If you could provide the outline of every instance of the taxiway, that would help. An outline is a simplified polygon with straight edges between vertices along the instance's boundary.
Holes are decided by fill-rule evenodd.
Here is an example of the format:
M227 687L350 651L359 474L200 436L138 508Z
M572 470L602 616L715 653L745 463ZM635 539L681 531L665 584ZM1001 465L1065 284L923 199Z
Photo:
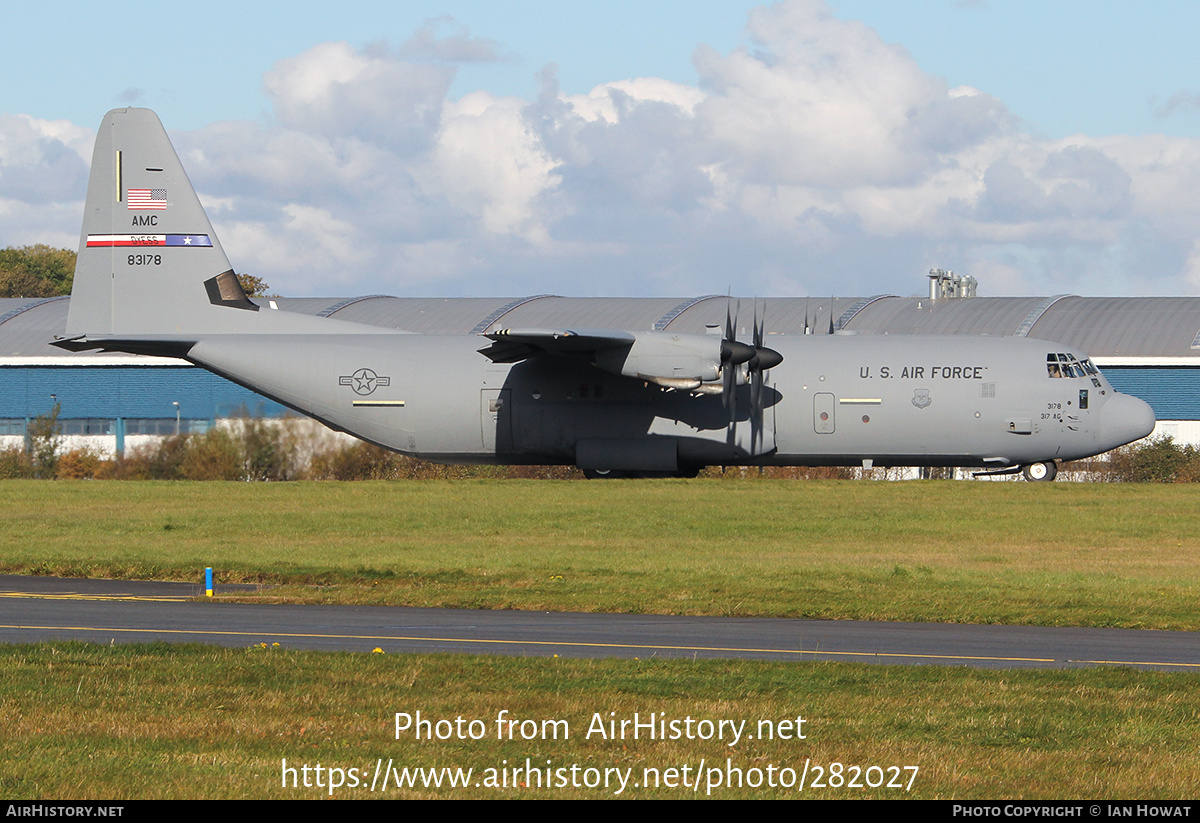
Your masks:
M984 667L1070 667L1110 665L1177 670L1200 670L1200 633L1138 630L645 615L466 610L357 606L267 605L197 600L203 593L197 584L0 576L0 642L21 643L68 639L107 643L166 641L236 646L277 643L287 647L327 651L448 652L529 656L711 658L745 658L790 661L834 660L888 664L930 664Z

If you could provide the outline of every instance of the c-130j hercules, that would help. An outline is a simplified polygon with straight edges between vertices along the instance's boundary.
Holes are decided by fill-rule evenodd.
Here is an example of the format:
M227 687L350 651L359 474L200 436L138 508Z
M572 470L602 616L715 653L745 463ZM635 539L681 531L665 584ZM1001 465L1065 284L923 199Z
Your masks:
M757 305L751 340L736 340L733 300L714 334L607 328L490 328L480 335L427 335L261 307L247 299L157 115L147 109L109 111L99 130L94 151L66 334L54 344L70 350L94 349L180 357L337 429L395 451L445 463L574 464L590 476L689 476L705 465L961 466L999 473L1023 472L1028 479L1053 480L1058 462L1092 456L1148 435L1156 422L1146 402L1117 392L1085 355L1062 345L1024 338L881 335L772 335L768 348Z

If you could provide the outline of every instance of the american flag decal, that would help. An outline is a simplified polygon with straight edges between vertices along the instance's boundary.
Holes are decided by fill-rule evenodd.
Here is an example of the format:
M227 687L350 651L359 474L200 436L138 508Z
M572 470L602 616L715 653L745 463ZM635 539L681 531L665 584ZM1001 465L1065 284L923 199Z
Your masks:
M127 210L163 210L167 208L166 189L128 189L127 194Z

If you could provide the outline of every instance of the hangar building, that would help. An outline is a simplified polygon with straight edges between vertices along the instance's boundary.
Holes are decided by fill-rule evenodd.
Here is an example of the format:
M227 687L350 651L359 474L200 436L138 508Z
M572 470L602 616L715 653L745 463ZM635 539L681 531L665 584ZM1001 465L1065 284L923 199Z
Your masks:
M953 297L935 287L932 272L930 297L772 298L758 301L769 334L837 333L1024 336L1059 342L1088 353L1118 390L1143 398L1152 406L1159 421L1155 434L1169 434L1178 441L1200 444L1200 297L1096 298L1062 294L1048 297ZM120 450L146 437L205 430L219 419L243 415L282 416L286 410L276 403L180 360L131 355L65 351L48 345L65 327L69 297L0 300L0 444L20 442L32 417L48 413L58 402L63 435L82 438L105 450ZM400 298L378 295L352 298L273 298L278 309L430 334L477 334L503 327L574 327L671 330L703 334L708 326L723 327L731 299L720 294L688 298L580 298L540 295L517 298ZM755 300L735 298L740 338L749 339Z

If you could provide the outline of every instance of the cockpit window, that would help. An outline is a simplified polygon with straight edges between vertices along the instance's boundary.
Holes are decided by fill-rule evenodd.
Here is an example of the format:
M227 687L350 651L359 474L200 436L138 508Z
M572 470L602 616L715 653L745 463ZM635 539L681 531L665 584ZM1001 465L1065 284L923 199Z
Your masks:
M1048 353L1046 358L1048 376L1052 378L1083 378L1089 376L1098 377L1098 371L1088 358L1079 360L1071 353Z

